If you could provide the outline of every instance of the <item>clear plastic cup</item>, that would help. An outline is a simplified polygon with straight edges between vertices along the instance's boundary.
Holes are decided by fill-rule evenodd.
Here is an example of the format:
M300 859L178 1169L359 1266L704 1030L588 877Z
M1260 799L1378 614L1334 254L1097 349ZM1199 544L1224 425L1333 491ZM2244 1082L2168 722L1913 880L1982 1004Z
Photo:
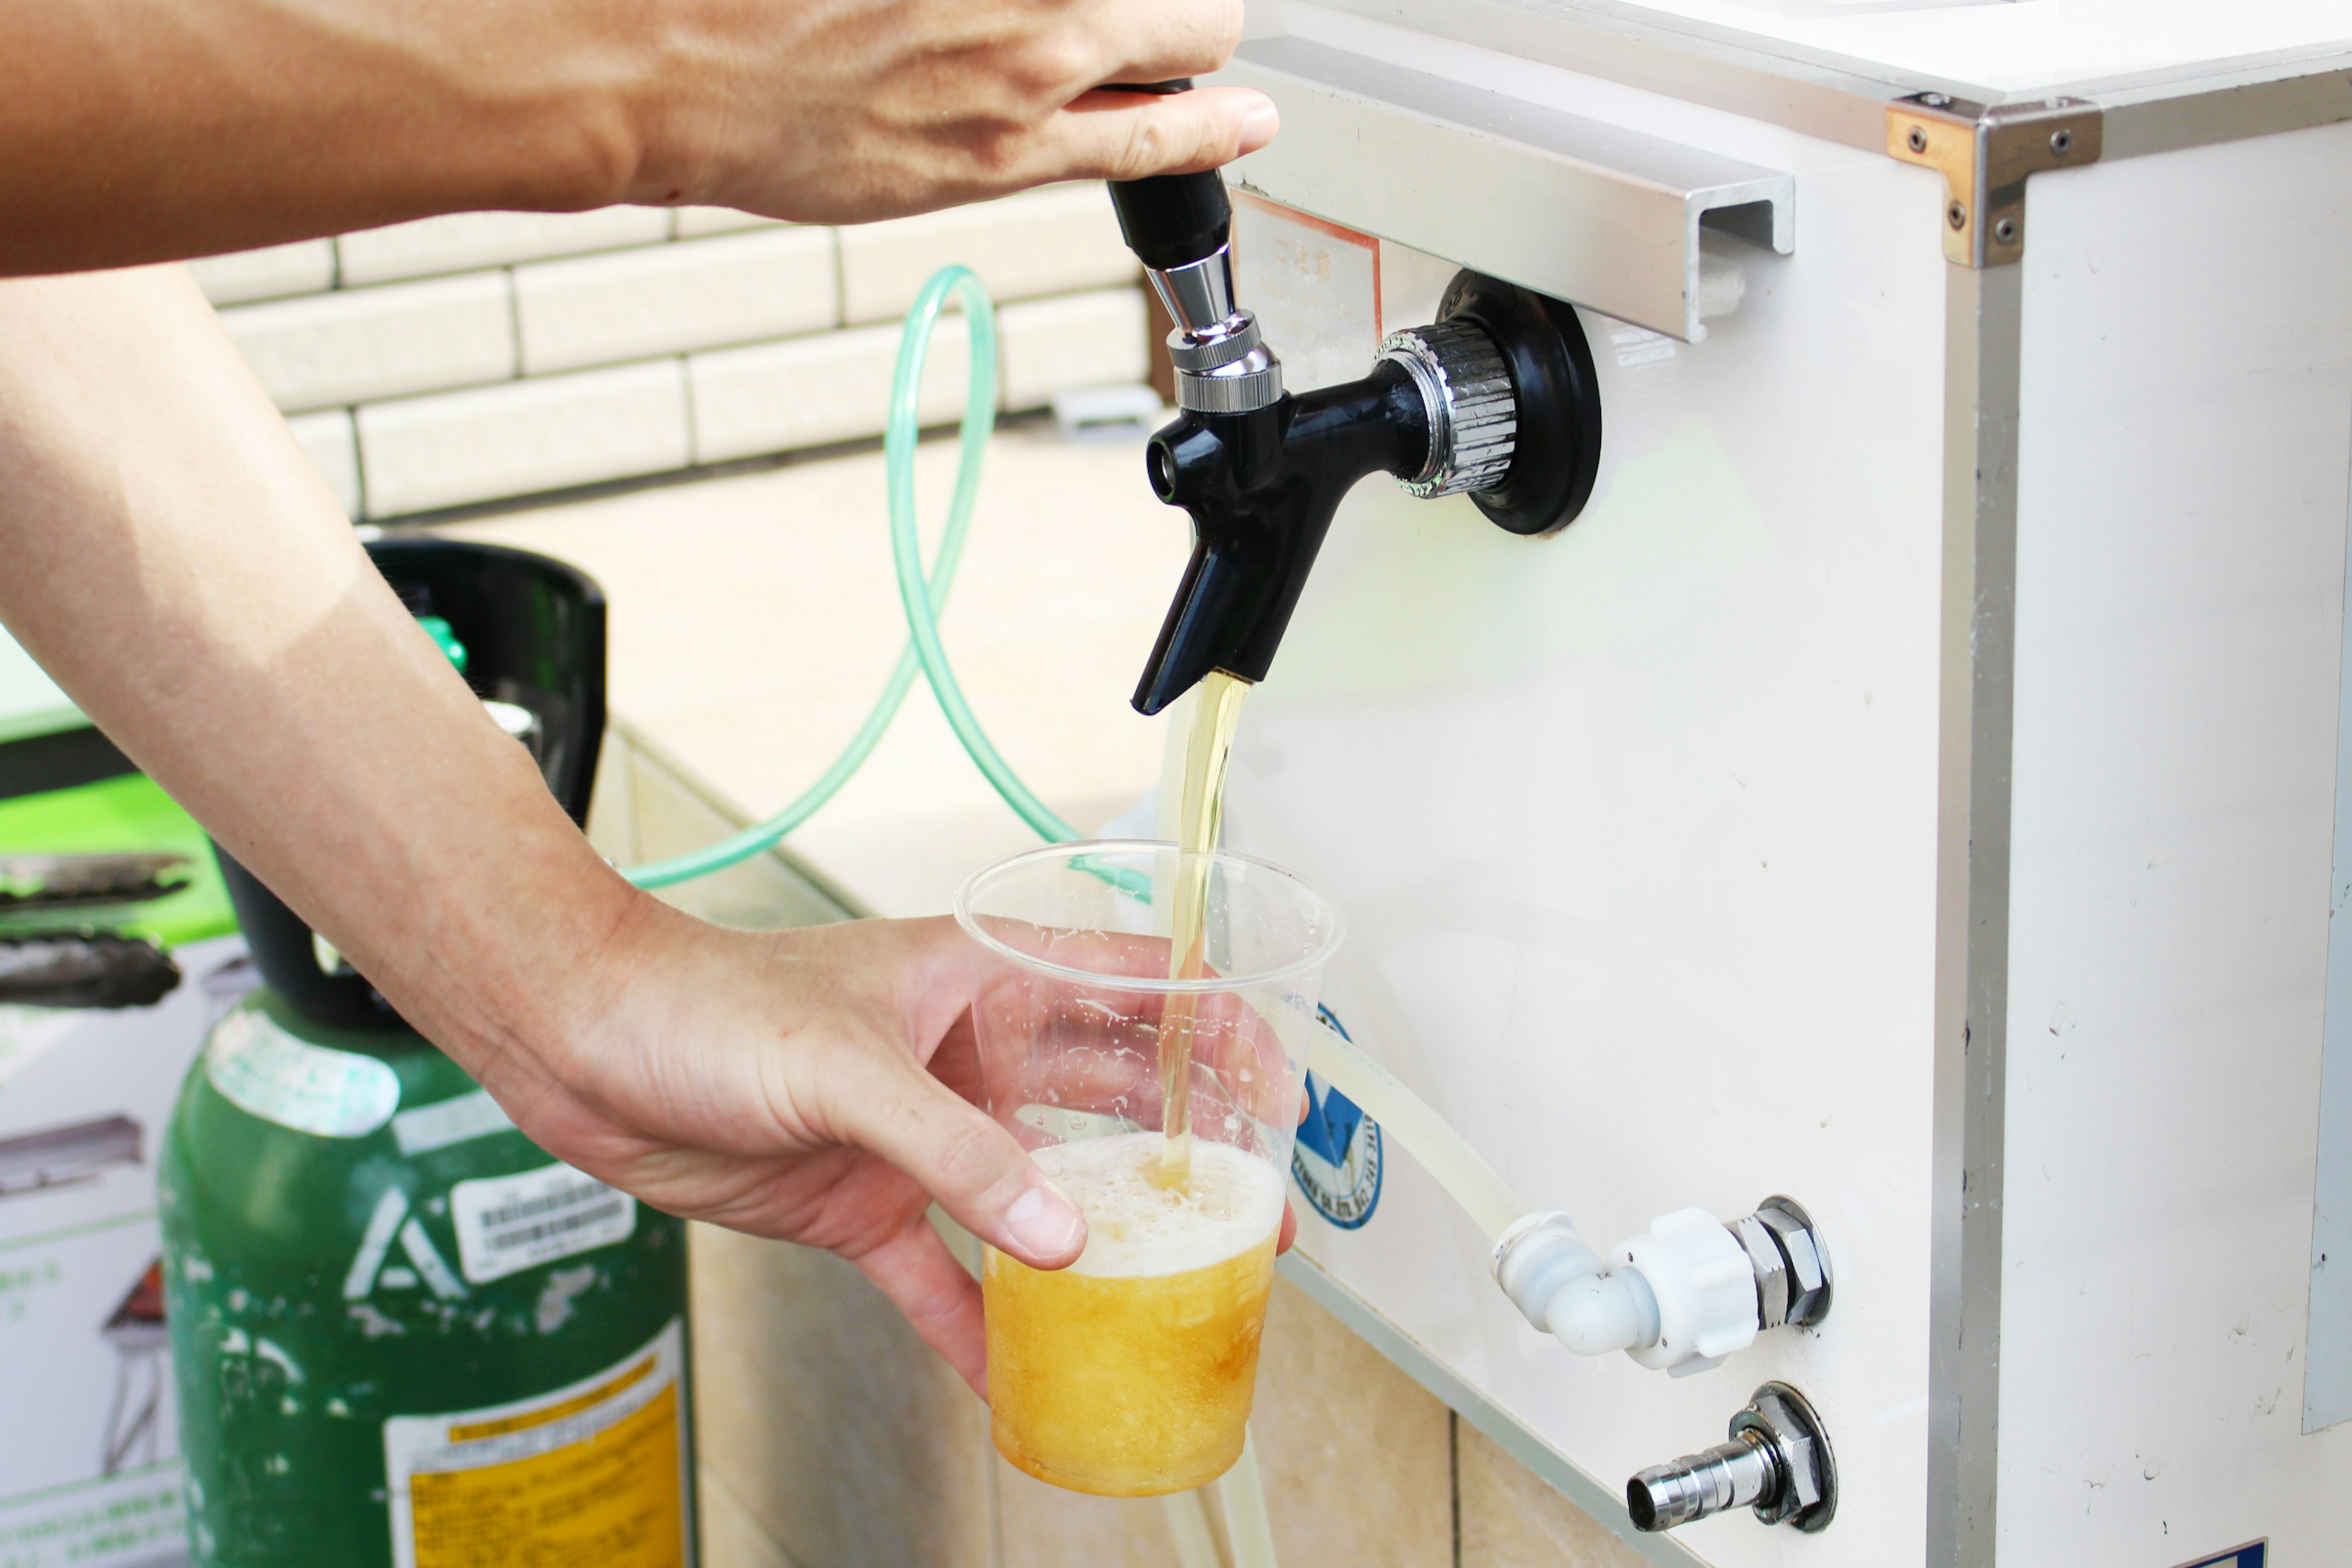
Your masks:
M956 914L979 948L974 1019L984 1105L1087 1216L1087 1247L1069 1268L1042 1272L988 1248L982 1278L994 1444L1014 1466L1055 1485L1103 1496L1148 1496L1189 1489L1223 1474L1243 1451L1261 1337L1320 973L1342 934L1329 901L1289 872L1244 855L1215 855L1206 898L1204 978L1169 979L1169 921L1181 852L1163 842L1106 841L1050 847L1005 859L975 874L957 894ZM1163 1020L1191 1014L1189 1176L1179 1185L1166 1180L1159 1049Z

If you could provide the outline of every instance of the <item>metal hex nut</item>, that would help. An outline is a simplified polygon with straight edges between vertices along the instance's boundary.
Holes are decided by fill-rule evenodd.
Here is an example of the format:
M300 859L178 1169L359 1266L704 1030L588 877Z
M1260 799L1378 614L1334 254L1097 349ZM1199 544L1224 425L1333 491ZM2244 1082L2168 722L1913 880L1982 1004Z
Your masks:
M1839 1489L1835 1458L1820 1417L1805 1396L1789 1384L1774 1381L1757 1387L1748 1405L1731 1418L1730 1435L1770 1455L1776 1473L1774 1487L1757 1499L1753 1511L1766 1524L1791 1523L1801 1532L1815 1533L1826 1527L1835 1516Z
M1754 1217L1770 1231L1787 1262L1789 1272L1789 1297L1784 1321L1800 1326L1812 1326L1825 1319L1832 1302L1833 1281L1827 1252L1810 1216L1793 1199L1776 1194L1761 1203Z
M1741 1245L1754 1270L1757 1283L1759 1331L1778 1327L1786 1321L1791 1296L1791 1280L1787 1258L1774 1233L1759 1215L1750 1215L1727 1226Z
M1729 1431L1734 1437L1746 1437L1772 1457L1777 1482L1752 1508L1758 1519L1768 1525L1782 1523L1822 1501L1821 1478L1811 1424L1800 1417L1795 1409L1767 1384L1732 1419Z

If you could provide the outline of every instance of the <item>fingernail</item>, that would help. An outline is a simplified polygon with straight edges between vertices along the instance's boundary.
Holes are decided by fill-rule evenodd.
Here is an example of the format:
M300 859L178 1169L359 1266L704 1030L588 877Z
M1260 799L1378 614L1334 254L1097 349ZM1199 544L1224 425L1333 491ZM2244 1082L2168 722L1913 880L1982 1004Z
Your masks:
M1243 120L1241 142L1244 151L1252 151L1271 142L1278 131L1280 121L1278 110L1271 101L1265 101L1249 110Z
M1038 1183L1023 1194L1006 1211L1004 1220L1007 1232L1023 1251L1035 1258L1060 1258L1078 1247L1084 1234L1083 1217L1076 1205L1049 1184Z

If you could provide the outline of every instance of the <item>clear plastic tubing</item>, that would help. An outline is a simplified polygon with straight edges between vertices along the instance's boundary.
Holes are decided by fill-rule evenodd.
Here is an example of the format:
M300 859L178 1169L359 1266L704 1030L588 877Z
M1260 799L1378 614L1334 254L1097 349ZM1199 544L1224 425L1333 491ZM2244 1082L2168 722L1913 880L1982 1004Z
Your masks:
M1491 1241L1499 1241L1504 1232L1530 1212L1471 1143L1408 1088L1327 1024L1314 1024L1304 1052L1291 1047L1317 1075L1348 1097L1431 1173Z

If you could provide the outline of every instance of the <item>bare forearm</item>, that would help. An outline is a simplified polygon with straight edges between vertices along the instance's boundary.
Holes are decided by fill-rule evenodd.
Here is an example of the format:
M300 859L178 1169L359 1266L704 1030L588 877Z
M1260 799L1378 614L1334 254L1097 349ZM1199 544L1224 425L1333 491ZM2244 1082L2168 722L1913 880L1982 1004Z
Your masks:
M0 0L0 276L56 272L205 255L447 212L492 208L578 209L614 203L716 203L804 222L853 222L923 210L1056 180L1205 169L1260 145L1273 133L1272 106L1254 92L1226 88L1162 99L1092 91L1098 84L1190 75L1221 64L1240 29L1235 0Z
M542 1148L667 1210L835 1249L871 1277L977 1387L985 1386L979 1292L921 1216L932 1198L990 1243L1041 1268L1067 1264L1084 1246L1084 1221L1005 1131L948 1086L971 1081L969 960L950 921L870 922L776 934L723 931L689 919L631 888L597 858L551 796L524 750L503 734L384 584L181 268L0 282L0 617L115 740L486 1087Z
M641 173L656 79L665 72L660 5L601 0L0 0L0 270L21 273L132 263L247 247L466 207L585 207L626 198Z
M640 898L596 858L549 795L524 751L503 735L388 589L181 268L0 283L0 618L118 742L443 1045L482 1072L516 1039L560 1033L581 1001L547 979L578 971Z

